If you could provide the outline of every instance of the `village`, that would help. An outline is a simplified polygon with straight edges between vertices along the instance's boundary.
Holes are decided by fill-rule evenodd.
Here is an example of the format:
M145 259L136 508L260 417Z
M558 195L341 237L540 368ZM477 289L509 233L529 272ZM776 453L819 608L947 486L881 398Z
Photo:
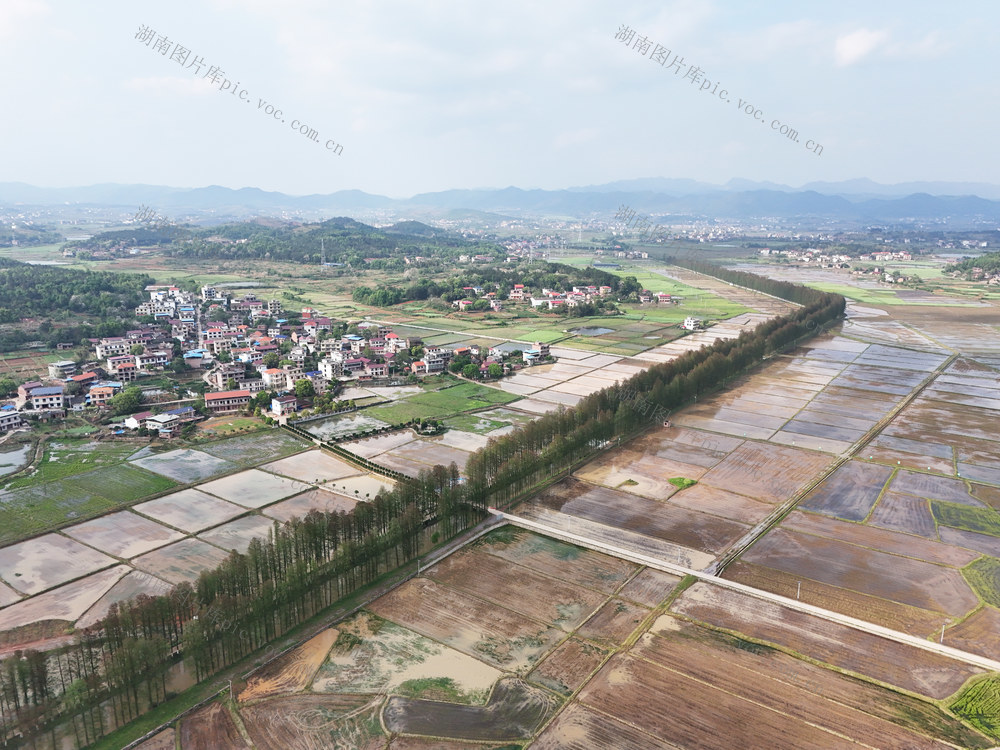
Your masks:
M260 300L251 292L233 300L214 286L202 286L200 296L171 285L148 286L149 300L136 307L137 326L122 336L88 340L94 357L89 361L61 360L48 365L48 378L19 384L16 397L0 405L0 433L62 418L70 411L96 410L103 415L127 416L108 425L113 434L136 432L166 439L178 435L186 426L209 416L247 412L282 422L323 394L336 395L345 384L394 385L447 371L471 380L495 380L530 365L554 361L546 343L499 342L494 346L425 346L419 337L397 335L390 326L364 320L352 323L335 321L309 306L285 318L280 300ZM179 401L167 402L171 409L139 411L140 398L124 399L123 395L141 390L145 378L196 371L201 381L189 383ZM548 302L550 309L611 291L592 287L565 294L543 289L539 302ZM537 303L523 285L517 285L510 298ZM469 288L470 293L493 299L480 289ZM122 414L122 406L132 406L134 414Z

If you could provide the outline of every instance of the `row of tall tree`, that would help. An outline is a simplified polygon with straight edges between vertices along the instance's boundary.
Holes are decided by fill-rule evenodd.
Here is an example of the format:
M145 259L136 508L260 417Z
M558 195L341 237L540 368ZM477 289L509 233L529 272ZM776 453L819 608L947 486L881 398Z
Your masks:
M798 297L804 305L789 315L770 320L732 340L720 341L639 373L622 384L594 393L572 408L545 415L490 443L469 458L463 480L456 465L437 467L357 505L350 513L313 511L304 518L273 527L266 539L255 540L244 555L234 552L216 569L202 573L195 586L182 584L163 597L142 597L115 605L101 622L79 633L74 643L42 655L28 650L0 662L0 737L33 736L67 721L83 745L112 729L99 707L111 705L116 724L125 723L167 697L168 674L180 659L186 660L200 680L231 665L352 592L417 556L428 532L449 536L479 521L489 506L507 507L576 462L588 458L616 440L630 437L663 415L758 364L761 359L818 330L844 312L844 299L838 295L774 285L753 278L747 281L770 293Z

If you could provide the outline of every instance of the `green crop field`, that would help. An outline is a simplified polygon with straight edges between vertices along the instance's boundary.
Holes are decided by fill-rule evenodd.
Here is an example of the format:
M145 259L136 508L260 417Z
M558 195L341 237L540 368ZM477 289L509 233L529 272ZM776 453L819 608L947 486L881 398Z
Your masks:
M977 729L995 740L1000 740L1000 677L986 677L971 684L962 691L957 698L949 707L953 713L966 720Z
M985 603L995 607L1000 607L1000 560L992 557L984 557L976 560L964 568L962 572L967 581Z
M517 400L519 396L470 382L464 382L455 386L410 397L407 401L424 405L449 409L453 413L463 412L496 404L505 404Z
M149 472L128 464L119 465L103 468L70 477L64 480L67 485L80 488L89 493L102 496L117 504L129 503L176 486L175 482L165 477Z
M367 415L379 420L392 424L404 423L418 417L425 418L438 418L487 407L509 403L521 397L471 382L461 382L457 385L424 392L386 405L374 407L364 410Z
M12 543L28 536L74 520L80 520L115 509L119 504L102 496L84 491L63 481L57 481L0 494L0 502L3 508L3 523L0 527L0 544Z
M57 442L50 442L46 447L42 460L36 469L29 474L11 480L6 488L16 489L35 485L90 471L98 467L116 465L121 463L137 449L134 445L89 442L84 440L69 440L63 439Z
M931 504L933 514L939 525L1000 537L1000 514L990 508L980 508L933 500Z

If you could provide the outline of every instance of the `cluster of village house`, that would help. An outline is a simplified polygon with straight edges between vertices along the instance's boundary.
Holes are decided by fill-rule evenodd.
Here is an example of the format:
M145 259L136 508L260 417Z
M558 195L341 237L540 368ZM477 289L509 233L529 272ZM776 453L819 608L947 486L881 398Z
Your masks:
M973 267L970 272L970 278L975 281L980 281L985 280L988 285L1000 285L1000 271L994 272L989 272L979 267Z
M761 256L781 256L804 263L815 263L825 267L831 267L856 260L852 256L844 254L829 254L815 248L808 248L804 250L773 250L769 248L764 248L758 251ZM910 261L913 257L909 251L876 251L870 253L857 256L856 261Z
M301 322L293 325L275 318L283 312L277 299L263 302L250 293L237 300L229 300L214 287L202 287L202 302L211 302L208 313L221 308L230 312L229 320L199 325L199 299L173 286L149 286L150 301L136 308L137 316L151 316L170 325L169 338L157 324L144 324L120 337L91 340L97 360L79 374L71 359L49 365L49 381L22 383L15 401L0 408L0 433L24 425L22 411L41 418L64 414L66 409L104 408L115 394L140 377L163 370L171 361L175 341L179 342L187 365L205 371L205 380L217 390L205 394L206 409L221 414L245 410L256 393L263 391L278 393L271 403L271 412L277 417L299 410L299 401L292 392L299 380L310 380L317 394L343 379L368 383L389 378L394 355L423 343L417 338L403 338L387 326L372 322L359 322L357 332L337 337L329 335L335 323L311 308L302 309ZM443 372L454 356L466 356L484 372L494 363L504 365L514 351L520 351L523 364L533 364L550 356L548 344L537 342L532 346L504 344L485 350L478 346L424 347L421 358L409 364L403 374L428 375ZM146 428L167 438L201 415L186 405L160 414L144 413L127 418L123 426L130 429ZM273 352L285 362L282 367L268 367L263 360ZM318 370L308 371L302 366L309 354L319 358ZM277 321L270 327L242 323L248 317L252 320L266 318ZM219 356L225 352L229 361L221 362Z
M532 308L544 307L549 310L572 307L612 294L611 286L574 286L571 291L566 292L543 288L537 297L524 284L515 284L506 297L509 303L520 303L529 302ZM496 291L487 291L481 286L462 287L467 297L453 302L453 306L464 311L474 304L477 298L489 302L491 310L502 310L502 303Z
M537 295L522 284L515 284L508 293L507 301L511 303L530 303L532 308L544 308L548 310L555 310L575 307L583 303L608 296L614 290L609 286L574 286L571 291L561 291L544 288ZM475 304L475 298L488 300L492 310L502 310L502 304L495 291L485 291L482 287L472 286L462 288L468 297L451 303L462 312ZM680 298L664 292L653 292L649 290L642 290L639 294L639 302L644 303L652 303L675 304L680 302Z

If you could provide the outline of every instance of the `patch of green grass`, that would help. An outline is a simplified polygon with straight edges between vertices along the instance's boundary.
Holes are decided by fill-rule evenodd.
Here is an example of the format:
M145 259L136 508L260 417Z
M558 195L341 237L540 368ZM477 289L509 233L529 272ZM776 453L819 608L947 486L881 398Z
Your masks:
M135 446L112 443L94 443L78 440L62 440L51 442L47 445L41 462L33 472L10 481L7 489L17 489L36 485L90 471L99 467L120 464L136 450Z
M628 479L627 479L618 486L636 486L640 483L630 478Z
M488 691L481 691L465 692L451 677L436 677L434 678L423 678L408 680L400 684L393 692L409 697L463 704L481 704L485 702Z
M1000 560L992 557L981 557L962 569L963 576L984 602L994 607L1000 607Z
M681 490L685 489L698 483L697 480L679 477L668 478L669 483Z
M958 529L1000 537L1000 514L989 508L982 508L932 500L931 507L934 516L938 524Z
M363 641L360 637L352 633L343 630L338 633L337 638L333 646L333 648L344 651L350 650L360 645Z
M972 683L962 691L949 707L951 711L968 722L978 730L995 740L1000 740L1000 677L990 676Z
M445 420L445 425L450 428L473 433L486 433L508 425L512 423L482 417L477 414L465 414Z
M217 423L208 428L203 425L199 425L199 432L206 435L226 435L248 429L260 428L262 424L259 418L253 417L234 417L226 421Z
M475 542L475 545L508 545L514 543L520 538L521 534L518 528L512 525L506 525L488 533Z

